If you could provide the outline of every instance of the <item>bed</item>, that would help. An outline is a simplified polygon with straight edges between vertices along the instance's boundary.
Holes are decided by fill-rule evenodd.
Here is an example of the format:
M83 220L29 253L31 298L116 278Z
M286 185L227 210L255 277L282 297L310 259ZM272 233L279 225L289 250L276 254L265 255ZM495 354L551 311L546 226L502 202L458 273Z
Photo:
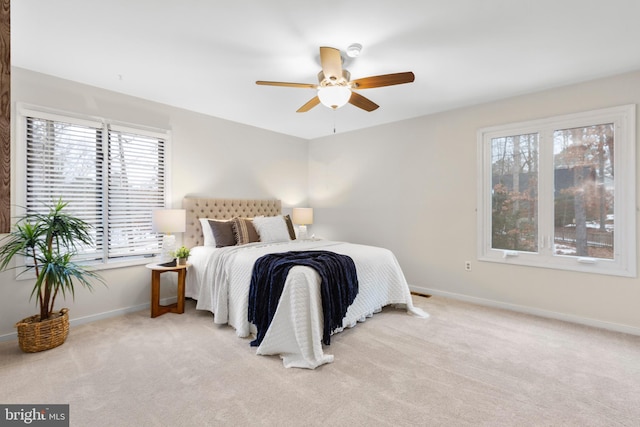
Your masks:
M296 240L268 238L264 241L244 241L239 245L216 247L205 237L207 220L229 221L235 218L255 218L252 224L280 222L275 217L282 217L280 200L209 199L186 197L183 201L183 207L186 211L187 225L182 244L192 249L189 261L191 266L187 275L186 296L197 300L196 309L213 312L214 323L231 325L239 337L248 338L256 333L255 326L248 321L249 290L253 265L258 258L271 253L293 251L330 251L351 257L356 267L359 285L358 295L348 309L341 326L335 332L354 326L388 305L393 305L416 316L426 318L427 314L413 306L408 285L393 252L383 248L326 240ZM323 326L320 291L320 279L318 273L310 267L296 266L289 271L274 317L256 352L261 355L280 355L285 367L314 368L333 361L333 355L325 354L322 342ZM269 232L262 228L263 236Z

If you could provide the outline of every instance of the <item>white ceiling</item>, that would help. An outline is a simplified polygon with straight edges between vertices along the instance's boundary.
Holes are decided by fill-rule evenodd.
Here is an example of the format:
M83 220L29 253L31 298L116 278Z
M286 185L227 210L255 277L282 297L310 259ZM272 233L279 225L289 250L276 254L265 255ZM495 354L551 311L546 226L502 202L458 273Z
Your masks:
M640 69L640 0L359 0L330 2L282 0L20 0L11 2L12 65L270 130L309 139L362 128ZM381 107L370 113L349 105L333 111L321 105L304 114L294 112L316 94L313 89L257 86L255 80L315 83L319 65L319 45L344 49L354 41L363 45L361 57L344 62L353 78L413 70L415 83L359 91Z

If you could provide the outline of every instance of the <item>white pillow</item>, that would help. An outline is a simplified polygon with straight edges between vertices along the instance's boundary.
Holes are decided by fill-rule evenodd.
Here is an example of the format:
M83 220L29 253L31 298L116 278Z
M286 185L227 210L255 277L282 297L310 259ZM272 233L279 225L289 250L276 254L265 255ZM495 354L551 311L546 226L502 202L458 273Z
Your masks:
M253 224L260 237L260 241L268 243L290 241L290 237L286 223L282 215L278 216L270 216L272 217L258 216L253 218Z
M215 247L216 245L215 236L214 238L213 232L209 223L209 218L199 218L204 239L203 246L211 246Z

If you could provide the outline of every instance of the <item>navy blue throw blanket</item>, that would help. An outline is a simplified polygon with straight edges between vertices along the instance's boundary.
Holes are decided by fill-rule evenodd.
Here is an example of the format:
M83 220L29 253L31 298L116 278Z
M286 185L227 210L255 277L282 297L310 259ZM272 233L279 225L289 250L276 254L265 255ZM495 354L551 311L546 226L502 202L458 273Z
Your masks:
M321 279L321 290L323 317L323 344L330 345L330 334L336 329L342 326L342 321L349 307L353 302L358 292L358 283L355 265L352 259L348 256L326 251L293 251L264 255L255 262L252 274L249 297L248 320L257 326L257 338L251 342L251 346L259 346L263 339L275 314L289 270L295 266L306 266L316 269Z

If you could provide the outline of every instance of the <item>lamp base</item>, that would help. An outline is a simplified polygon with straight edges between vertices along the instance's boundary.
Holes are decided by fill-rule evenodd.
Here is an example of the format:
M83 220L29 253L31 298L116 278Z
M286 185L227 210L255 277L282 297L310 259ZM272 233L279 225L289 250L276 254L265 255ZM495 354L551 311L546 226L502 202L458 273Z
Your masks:
M163 237L162 246L162 250L160 256L160 262L167 262L173 260L174 258L172 254L176 248L176 242L175 235L165 234Z
M304 240L308 239L307 225L299 225L298 228L298 239Z

